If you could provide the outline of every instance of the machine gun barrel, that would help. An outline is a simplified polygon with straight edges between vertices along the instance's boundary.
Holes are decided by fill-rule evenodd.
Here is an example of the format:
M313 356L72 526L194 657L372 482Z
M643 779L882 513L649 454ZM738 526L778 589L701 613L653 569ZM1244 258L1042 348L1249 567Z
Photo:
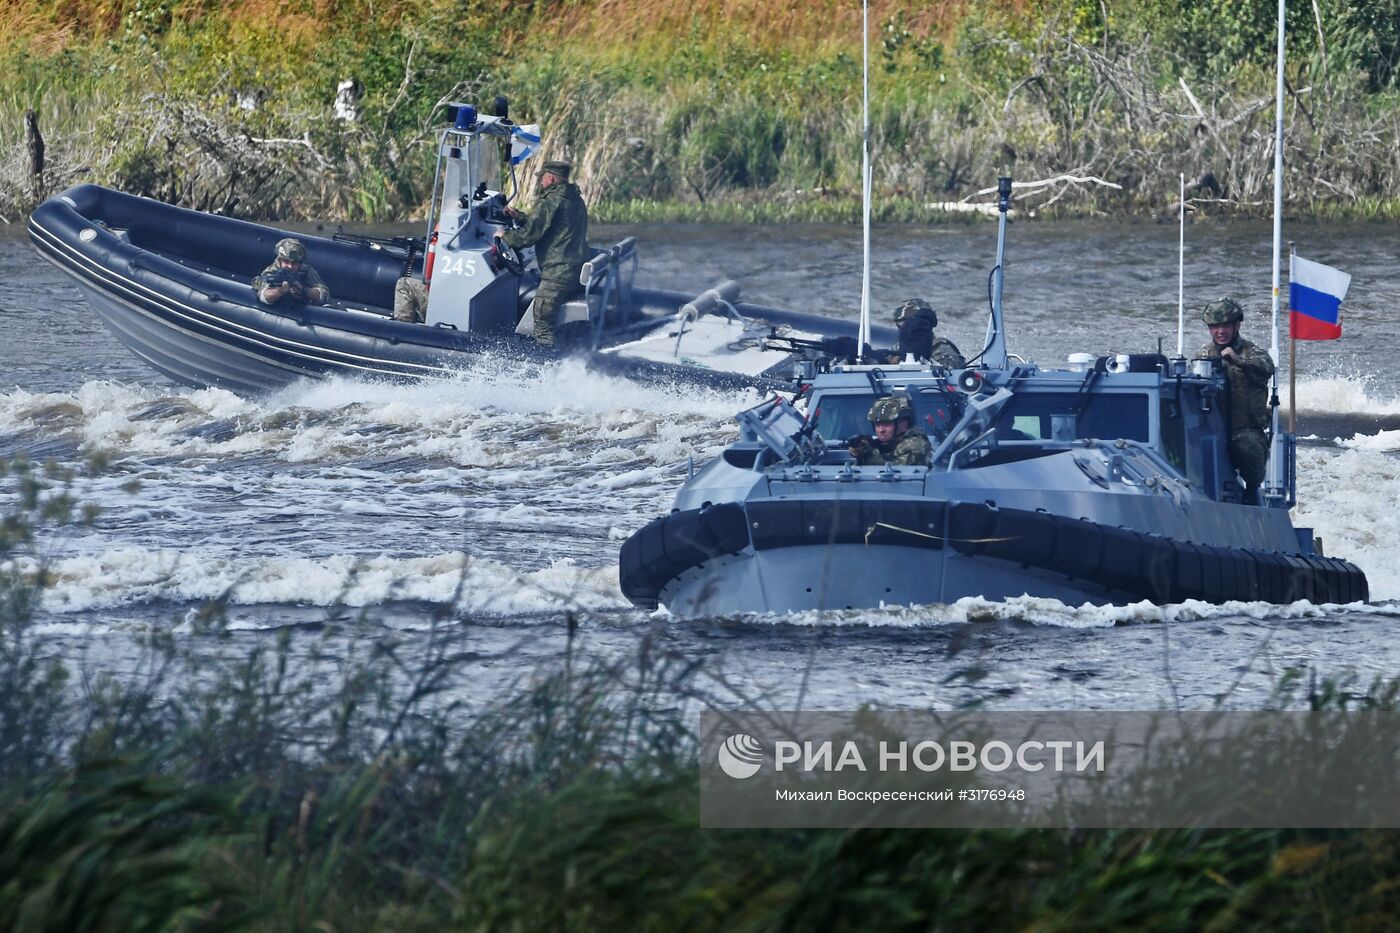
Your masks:
M831 336L815 339L801 338L773 333L761 340L761 349L803 354L809 358L834 360L855 359L857 355L857 338L846 336ZM866 355L887 355L890 351L874 351L867 344Z
M762 349L784 352L792 352L811 351L819 353L830 353L830 348L826 340L818 339L808 339L772 333L762 338L760 345Z
M354 234L337 231L333 236L334 240L360 246L368 249L384 251L393 254L402 254L404 262L403 275L413 275L416 260L425 253L425 244L421 238L404 236L383 237L361 234Z

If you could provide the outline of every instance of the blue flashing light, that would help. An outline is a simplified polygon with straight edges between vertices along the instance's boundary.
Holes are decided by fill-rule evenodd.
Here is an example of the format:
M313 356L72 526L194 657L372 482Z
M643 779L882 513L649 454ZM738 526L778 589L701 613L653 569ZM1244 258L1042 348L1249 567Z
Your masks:
M455 119L454 129L461 131L465 131L469 130L475 126L477 122L477 110L475 106L468 104L458 106Z

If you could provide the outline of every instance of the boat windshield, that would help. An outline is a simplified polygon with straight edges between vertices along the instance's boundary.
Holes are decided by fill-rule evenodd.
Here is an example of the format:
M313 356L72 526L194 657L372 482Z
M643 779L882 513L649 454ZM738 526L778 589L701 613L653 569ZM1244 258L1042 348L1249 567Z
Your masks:
M1143 394L1096 393L1088 396L1078 393L1029 393L1021 392L1008 402L999 415L996 428L998 441L1014 441L1100 439L1127 439L1146 442L1151 440L1147 396Z
M493 139L483 139L477 147L478 159L476 178L478 183L484 182L489 190L496 191L503 190L503 182L501 164L501 150L503 144Z
M874 398L871 394L833 394L827 393L819 396L809 405L808 418L815 422L815 429L829 442L836 443L857 434L871 435L872 426L868 418L869 410Z

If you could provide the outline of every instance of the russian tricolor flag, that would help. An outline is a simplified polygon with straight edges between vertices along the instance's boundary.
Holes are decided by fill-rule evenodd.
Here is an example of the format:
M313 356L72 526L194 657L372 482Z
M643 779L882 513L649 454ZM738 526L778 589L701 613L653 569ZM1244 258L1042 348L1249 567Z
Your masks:
M1337 269L1294 256L1290 265L1290 333L1297 340L1331 340L1341 337L1340 305L1349 287L1351 276Z

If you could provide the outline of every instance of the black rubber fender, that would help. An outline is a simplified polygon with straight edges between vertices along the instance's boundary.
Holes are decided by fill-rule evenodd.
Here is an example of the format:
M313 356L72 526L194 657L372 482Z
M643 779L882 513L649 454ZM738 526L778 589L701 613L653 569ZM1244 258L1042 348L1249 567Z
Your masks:
M1254 552L1242 549L1236 550L1225 549L1231 556L1236 565L1237 573L1236 592L1229 598L1246 601L1255 601L1263 599L1265 574L1261 572L1258 555Z
M750 544L747 515L743 505L733 502L717 504L701 510L700 515L716 545L716 551L710 555L738 553Z
M798 502L774 499L748 503L746 511L748 529L755 548L760 549L793 546L804 542L805 536L802 511Z
M1097 573L1092 579L1105 586L1134 594L1141 591L1142 546L1142 538L1139 533L1125 529L1104 527L1103 551Z
M1044 566L1053 558L1056 548L1056 526L1048 514L1017 509L998 510L992 539L983 550L986 555L1030 566Z
M1212 546L1192 543L1200 563L1200 586L1198 598L1216 605L1227 600L1227 569L1231 578L1233 577L1233 566L1227 567L1223 564L1217 551Z
M1259 598L1271 603L1279 604L1291 602L1292 586L1290 569L1280 554L1257 551L1253 552L1259 572Z
M1190 599L1206 599L1205 572L1205 562L1203 558L1203 548L1192 542L1174 542L1176 549L1173 586L1170 598L1172 602L1180 602Z
M641 528L622 545L619 557L619 584L624 595L633 603L644 608L655 608L658 604L658 598L661 586L672 577L666 575L667 567L664 544L665 524L670 515L653 520Z
M1317 602L1316 597L1320 588L1325 592L1325 587L1320 587L1316 585L1319 578L1319 574L1308 558L1298 555L1283 555L1283 560L1287 563L1293 600L1303 599L1312 602Z
M740 551L749 544L746 513L739 503L723 503L698 510L678 511L649 522L625 542L619 552L619 584L624 595L635 604L647 608L655 608L662 588L679 574L718 556Z
M1142 558L1141 571L1143 582L1146 588L1144 595L1151 600L1159 603L1179 601L1173 598L1175 594L1177 543L1160 535L1141 535Z
M649 522L624 543L618 558L621 591L638 606L655 607L660 592L674 577L719 555L739 553L751 544L756 550L807 545L863 543L937 549L949 542L960 554L1003 560L1088 581L1133 598L1169 602L1197 599L1216 604L1232 601L1350 603L1369 600L1369 586L1362 570L1342 559L1186 542L1037 511L999 508L986 502L949 503L908 498L830 500L772 499L749 503L724 503L699 510L680 511Z
M718 550L717 545L709 528L697 512L677 512L667 517L663 524L662 541L667 561L676 568L682 569L702 563Z
M1046 569L1074 578L1090 579L1100 565L1104 544L1104 538L1101 527L1085 519L1074 519L1063 516L1048 516L1056 529L1054 551L1044 565Z
M960 553L969 555L982 553L989 538L993 537L997 521L996 508L983 503L960 502L952 505L948 511L948 541Z
M945 530L946 507L943 501L890 500L862 500L861 505L861 540L870 544L891 545L941 550L945 543Z

